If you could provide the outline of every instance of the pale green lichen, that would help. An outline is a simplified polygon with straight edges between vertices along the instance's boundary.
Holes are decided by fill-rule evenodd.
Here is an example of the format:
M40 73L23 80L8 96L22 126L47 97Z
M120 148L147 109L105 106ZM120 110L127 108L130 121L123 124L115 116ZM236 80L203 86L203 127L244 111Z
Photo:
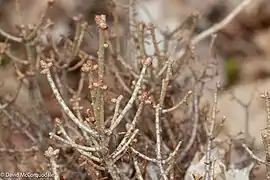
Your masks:
M228 58L230 59L227 59L225 65L226 71L227 85L230 86L234 84L239 80L240 70L240 62L237 60L232 58Z

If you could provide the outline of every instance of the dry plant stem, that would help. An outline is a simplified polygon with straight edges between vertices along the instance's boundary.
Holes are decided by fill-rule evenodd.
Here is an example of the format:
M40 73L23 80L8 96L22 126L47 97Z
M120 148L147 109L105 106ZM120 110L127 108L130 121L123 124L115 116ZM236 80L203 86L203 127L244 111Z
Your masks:
M172 75L172 68L171 64L173 61L171 60L166 61L167 67L166 75L165 79L162 79L162 85L160 94L159 103L160 109L161 107L160 113L164 112L163 111L163 107L166 94L170 79ZM176 145L176 141L172 129L171 129L169 124L170 124L166 118L164 118L164 124L166 127L167 134L168 134L172 141L173 145Z
M160 24L156 22L158 21L155 21L151 14L148 10L143 4L139 3L138 2L139 7L141 7L145 13L146 13L148 17L154 25L159 31L160 32L163 34L165 34L162 29L163 28L160 28L158 24Z
M264 98L266 107L267 117L267 126L265 130L261 133L264 145L266 156L266 179L269 180L270 180L270 97L268 92L266 92L260 97Z
M139 37L138 36L139 43L138 41L139 49L140 56L142 59L145 55L146 57L145 42L145 24L142 22L137 21L136 24L136 30Z
M168 166L165 172L167 173L165 174L170 174L170 172L174 167L175 164L174 164L176 160L176 156L179 150L182 143L182 141L179 141L179 142L176 147L175 149L163 163L167 163L168 165ZM171 175L173 174L172 172Z
M136 172L136 178L139 180L144 180L143 177L139 164L136 156L133 157L133 162Z
M160 104L157 104L155 108L156 109L155 112L156 112L155 115L156 134L156 155L157 163L159 167L162 179L166 180L168 179L166 173L162 164L161 147L161 137L160 120L160 116L161 112L160 114L161 109Z
M250 156L252 159L261 164L266 164L265 161L256 156L248 147L246 144L242 144L242 146L245 150Z
M23 39L19 37L14 36L6 32L2 29L0 27L0 33L1 35L9 40L19 43L22 43Z
M250 120L249 117L250 117L249 114L250 113L249 108L254 97L256 91L254 90L252 93L252 94L248 102L246 103L243 102L234 95L233 92L230 93L233 99L234 100L241 106L242 106L245 111L245 128L244 135L246 142L249 142L250 135L249 130L249 123L250 125L249 120Z
M40 88L37 79L37 77L33 75L37 75L38 76L35 71L36 61L37 60L35 57L35 52L36 48L31 45L30 41L24 41L25 45L27 60L29 64L29 70L32 75L29 80L29 87L31 100L34 107L34 109L38 119L43 119L41 120L45 122L44 125L46 125L41 127L43 133L47 135L49 130L51 129L51 126L52 120L48 113L47 109L45 107L43 98L41 94Z
M142 101L139 105L138 109L135 115L135 116L132 121L131 124L130 123L127 131L124 137L116 149L115 153L121 149L122 149L122 148L127 142L131 135L133 130L134 130L136 123L137 122L140 115L141 115L144 103Z
M134 35L132 38L132 34L135 34L136 28L135 26L137 17L137 4L138 4L137 0L129 0L129 4L128 8L129 12L129 38L127 42L127 47L134 47L136 46L136 42L132 40L134 40ZM132 65L137 72L138 70L138 65L139 65L137 60L136 49L135 52L133 48L128 48L127 53L127 57L129 57L132 63Z
M179 58L176 59L178 59L178 63L177 63L175 68L174 69L175 72L178 72L181 67L181 65L183 65L185 61L185 55L188 55L191 50L190 46L191 47L192 46L190 42L191 42L192 36L194 34L197 20L196 16L192 16L192 25L189 34L184 43L185 43L185 45L182 50L181 50L179 54L180 54ZM170 61L173 61L169 64L173 64L175 60L174 61L175 57L170 57L173 55L177 53L177 45L175 45L169 54L167 58L168 59L170 59ZM166 69L168 64L164 64L166 65L162 68L160 70L158 73L158 77L159 77L164 73ZM167 49L166 51L168 51Z
M111 63L112 68L111 69L115 75L116 79L117 78L119 82L127 93L132 94L132 90L126 85L125 81L120 74L118 69L114 63L115 62Z
M84 150L88 148L83 147L85 148L80 147L76 145L77 146L72 146L75 144L71 145L73 144L65 140L63 141L63 139L59 140L63 142L68 145L74 148L76 148L76 150L84 156L88 158L87 159L94 161L98 163L101 163L102 161L101 159L93 155L92 153L96 152L94 151L91 152L89 151ZM52 137L56 139L58 138ZM97 167L98 165L95 164ZM94 164L94 162L92 163Z
M269 134L266 132L262 132L262 137L265 149L266 155L266 171L267 171L266 175L266 179L269 180L270 180L270 134Z
M81 44L82 43L85 32L88 25L85 21L84 23L77 22L76 27L76 35L74 41L70 58L69 62L73 60L78 53L79 53Z
M92 161L90 159L91 167L92 165L95 169L96 170L103 171L107 170L105 168L101 166L96 164ZM87 157L86 155L85 157Z
M150 28L150 33L152 40L152 42L154 46L155 54L154 54L157 58L158 59L157 63L159 64L157 66L159 69L162 64L162 62L164 58L162 58L158 44L156 36L155 29L153 25L151 25Z
M57 88L58 88L60 93L62 96L64 100L64 101L68 101L67 94L67 90L65 90L63 84L64 82L65 84L65 80L62 79L65 77L62 77L66 75L65 74L63 75L62 76L61 80L57 72L57 68L53 67L53 72L54 78L56 82ZM62 81L64 81L63 83L62 83Z
M66 131L61 123L60 119L58 122L59 122L59 126L61 133L68 141L66 141L66 144L71 145L73 147L77 148L77 149L80 153L84 155L87 154L87 157L92 160L100 163L101 161L98 157L94 156L91 153L87 152L93 150L92 152L96 151L100 151L102 148L97 146L97 148L88 147L84 146L78 145L70 138L72 137L69 137ZM50 136L55 138L61 141L64 139L62 138L58 138L60 137L51 133ZM74 145L76 146L73 146Z
M216 55L214 51L214 47L217 36L217 34L212 34L211 37L211 39L209 47L209 55L214 58L216 59Z
M6 109L2 109L1 111L7 116L11 123L13 123L18 127L20 127L21 129L19 130L22 132L34 143L36 143L34 144L38 143L37 139L25 128L22 128L21 127L25 126L20 122L18 121L14 121L14 116L9 113Z
M111 134L112 132L122 120L125 115L129 110L132 106L137 97L138 93L141 88L141 84L144 77L146 73L147 67L150 66L146 63L144 63L144 65L141 71L140 76L136 84L133 92L131 97L126 105L116 120L112 122L110 127L108 131L108 134Z
M91 105L93 109L95 117L99 116L96 114L98 113L96 99L96 93L97 89L95 88L90 88L91 101ZM91 70L88 75L88 78L89 86L93 86L92 85L94 82L94 74Z
M165 79L162 80L162 84L160 96L159 103L160 107L163 108L163 106L166 94L170 79L172 75L172 63L173 61L171 60L169 60L165 63L167 64L167 68L166 75Z
M21 79L19 86L16 91L15 95L14 96L11 100L8 100L10 101L4 104L0 104L0 110L4 109L8 107L10 105L15 101L16 101L17 98L21 89L23 83Z
M99 41L98 60L98 80L99 82L103 82L104 80L104 67L105 49L105 30L101 28L99 28ZM97 116L98 128L100 131L104 131L105 127L104 107L104 90L99 87L97 90L97 102L96 100L97 105L97 109L98 113Z
M119 115L120 105L121 102L123 98L123 95L122 95L118 96L118 98L116 99L116 103L113 117L111 121L111 122L115 122L115 121Z
M128 149L129 145L131 145L133 141L134 140L136 135L138 134L139 130L140 129L136 129L131 135L129 139L124 143L126 144L123 144L121 148L117 151L116 150L114 154L113 152L112 158L114 162L115 162L120 159L122 154Z
M22 60L19 58L11 54L12 53L8 50L5 51L5 55L6 55L15 63L24 64L22 65L27 65L30 63L26 60Z
M40 72L40 62L42 54L42 50L41 46L37 45L36 46L36 60L35 64L36 62L35 66L35 70L38 72Z
M120 54L117 54L116 57L113 57L114 60L118 60L115 62L120 62L120 63L125 69L129 71L134 78L139 78L139 74L136 74L138 73L134 70L132 66L127 63ZM112 44L111 40L108 40L108 43L111 54L113 54L115 52L113 46L113 42Z
M119 19L117 15L117 13L115 9L115 7L112 12L114 20L114 24L113 28L114 26L115 40L115 48L116 52L115 53L117 56L120 55L120 46L121 42L120 44L119 27Z
M214 25L208 29L196 36L192 39L191 43L195 45L196 44L204 39L209 36L213 34L214 34L228 25L240 12L250 4L254 0L243 0L242 3L239 4L226 18L217 24Z
M59 153L59 149L54 150L51 146L45 151L45 156L49 158L52 171L54 175L54 180L60 180L60 178L57 171L58 166L56 162L56 158L57 158Z
M44 11L41 16L39 21L38 22L38 23L34 29L35 30L28 32L30 33L24 34L23 35L23 39L26 41L24 42L29 42L35 40L36 37L37 39L39 32L43 29L41 28L46 28L46 17L48 10L50 7L49 3L48 3L45 10Z
M176 105L172 107L167 109L163 109L162 112L163 113L168 113L173 111L179 108L182 104L187 102L187 98L192 94L192 91L188 91L188 92L184 97L183 99L179 101Z
M83 136L87 143L91 142L90 138L91 139L92 138L88 135L89 134L81 129L80 130ZM76 114L78 118L82 123L83 121L83 117L81 112L79 111L81 110L76 110ZM88 123L89 126L92 127L91 124Z
M52 169L52 171L54 175L54 180L60 180L60 178L57 172L57 166L58 166L55 159L51 158L50 159L50 165Z
M79 57L81 58L79 62L74 65L75 66L68 67L67 71L70 72L74 71L79 68L83 66L82 65L86 62L87 58L88 57Z
M82 65L84 61L85 63L85 61L89 56L88 54L83 51L79 49L78 50L74 50L77 54L74 56L78 55L78 57L82 60L80 61L73 66L69 67L67 66L70 65L66 63L62 68L60 65L59 69L68 68L68 71L72 71L79 67L80 67L81 63ZM53 48L52 46L54 52L61 61L63 61L63 55L61 55L54 42L52 42L52 43ZM73 47L74 45L72 41L68 39L67 38L65 42L67 47L67 48L70 52L72 54Z
M264 97L266 107L267 119L267 125L266 129L270 135L270 97L269 92L265 92L262 96L263 99Z
M127 150L128 146L129 145L133 142L131 141L134 140L135 136L138 132L138 129L137 129L133 132L134 129L137 121L138 121L138 119L141 114L143 108L144 102L142 101L139 106L134 118L129 126L127 131L124 137L120 143L119 144L115 151L111 154L111 157L116 161L118 160L117 156L123 152Z
M61 106L62 108L68 116L78 127L92 135L92 136L97 137L99 136L98 132L97 132L93 130L89 127L84 124L76 117L66 104L60 94L52 78L51 74L50 69L46 69L45 68L46 72L47 79L52 90L58 102Z
M72 147L86 151L95 152L95 151L99 151L103 148L97 148L84 146L77 144L72 140L70 139L68 140L64 139L61 137L55 134L51 133L50 134L49 133L50 137L62 142L65 144L66 144Z
M236 7L233 11L220 22L219 23L214 25L208 29L204 31L198 35L192 38L190 44L192 44L194 46L206 38L216 33L227 26L236 16L252 2L252 0L243 0L243 2ZM182 57L186 54L186 50L188 49L183 49L176 55L178 56L174 59L182 59ZM159 75L162 74L163 74L167 67L166 66L168 65L166 65L160 70Z
M182 142L180 141L177 145L174 151L170 154L168 158L164 160L162 160L162 164L171 163L171 162L175 157L176 156L178 151L179 151L180 145L181 147ZM130 147L131 151L137 156L141 157L141 158L150 162L157 163L157 159L153 158L151 158L141 153L132 147Z
M14 149L0 148L0 152L15 153L23 153L23 154L27 153L31 153L39 151L39 148L36 146L32 146L32 147L24 149Z
M175 150L171 153L167 159L165 159L163 163L170 163L176 156L179 150L182 143L182 141L179 141L175 148Z
M39 86L36 78L34 78L30 84L31 84L31 89L32 99L34 103L35 101L34 107L35 105L35 110L38 118L43 120L45 126L43 127L41 127L43 132L47 135L51 128L52 119L51 118L49 114L44 105L44 101L40 91L40 87Z
M82 72L81 71L81 76L79 82L78 88L75 96L74 99L75 100L74 103L73 109L75 110L76 114L76 115L81 122L85 121L83 119L83 117L81 111L81 109L84 107L81 107L79 103L81 95L82 89L83 91L85 76L86 78L86 73ZM90 138L86 132L85 131L81 131L84 137L87 142L90 142ZM61 94L61 89L60 92Z
M23 24L22 21L21 9L21 5L20 0L16 0L15 4L16 6L16 11L17 15L19 18L20 25L21 24Z
M206 154L205 171L205 177L204 175L205 180L212 180L212 171L213 163L211 159L212 142L214 138L213 135L215 125L217 109L218 93L220 87L219 83L217 83L216 92L215 90L214 97L214 102L212 110L212 113L210 121L210 126L208 131L207 129L207 145Z
M163 117L161 117L161 121L163 122L163 127L165 130L172 144L173 149L176 145L177 143L177 142L175 134L171 127L171 121L169 121L169 117L171 116L168 115L163 115Z
M93 155L92 154L92 153L84 151L85 150L77 149L81 154L90 160L92 160L96 162L100 163L103 161L101 159ZM99 165L94 164L97 166ZM101 166L100 168L102 168Z
M133 71L135 70L127 63L126 62L123 58L123 57L119 55L118 54L117 59L121 64L121 65L127 69L128 71L129 69L129 71L132 75L134 78L139 78L139 75L135 72L137 71Z
M129 12L129 21L130 27L129 25L130 29L130 32L132 32L132 27L131 25L136 21L137 17L137 8L136 6L138 2L136 1L138 0L129 0L129 6L128 4Z
M157 160L155 158L151 158L141 153L132 147L130 148L133 153L137 156L141 157L141 158L146 160L150 162L157 163Z
M113 180L121 180L122 176L121 178L121 174L115 163L112 162L112 160L108 159L106 161L105 159L106 166L108 171L112 177Z
M192 132L191 137L189 141L184 150L180 153L179 159L180 163L185 157L188 153L188 152L192 146L196 138L197 131L199 119L199 96L197 90L195 90L194 97L193 107L194 113L194 119Z

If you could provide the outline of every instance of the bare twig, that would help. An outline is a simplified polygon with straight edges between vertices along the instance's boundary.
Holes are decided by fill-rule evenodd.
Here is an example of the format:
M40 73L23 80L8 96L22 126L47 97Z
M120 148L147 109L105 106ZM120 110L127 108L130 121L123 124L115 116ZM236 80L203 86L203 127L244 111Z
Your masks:
M266 107L267 117L267 126L265 130L261 133L263 141L264 147L265 147L266 159L266 177L267 180L270 180L270 96L268 92L266 92L260 96L263 98L264 98Z
M205 31L196 36L192 39L191 43L195 45L196 44L204 39L209 36L213 34L214 34L222 29L228 25L238 14L250 4L254 0L243 0L227 17L220 22L214 25Z
M61 95L58 90L52 78L51 74L50 69L49 69L51 65L46 63L45 61L41 61L41 65L43 69L42 73L46 74L47 78L47 79L56 98L58 102L61 106L65 112L73 122L85 131L92 135L93 136L97 137L98 135L98 133L97 132L93 130L89 127L82 123L73 113L66 104L61 96Z
M150 58L146 58L143 67L141 71L140 76L136 84L131 97L126 105L118 117L114 122L112 122L110 127L108 131L108 134L111 134L112 132L121 121L125 115L129 110L132 106L137 97L138 94L140 89L141 89L141 84L144 77L146 73L146 71L149 65L151 65L152 61L152 59Z
M242 147L245 149L252 159L253 159L257 162L262 164L266 164L265 161L256 156L248 147L247 145L242 143Z
M58 166L56 162L56 158L57 158L59 153L59 149L54 150L51 146L45 151L45 156L49 158L53 174L54 174L54 180L60 180L59 174L58 174L57 170Z
M169 179L168 178L165 171L163 166L162 164L161 147L161 136L160 132L161 134L160 123L160 114L161 108L159 104L157 104L155 108L156 110L155 117L156 123L155 121L156 129L156 155L157 163L159 167L162 179L165 180Z
M214 138L213 135L215 124L216 119L217 107L218 93L220 86L219 82L217 83L216 92L214 94L214 101L211 118L210 125L209 129L207 133L207 145L206 154L205 171L205 180L212 180L213 177L212 176L211 169L213 166L211 158L212 142Z

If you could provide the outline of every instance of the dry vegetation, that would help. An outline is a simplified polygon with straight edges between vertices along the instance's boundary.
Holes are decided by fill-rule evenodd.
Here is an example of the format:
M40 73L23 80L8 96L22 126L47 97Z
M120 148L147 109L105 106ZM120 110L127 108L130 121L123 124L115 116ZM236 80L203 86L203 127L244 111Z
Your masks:
M214 179L241 180L248 179L255 163L267 168L252 175L259 179L264 179L264 174L270 180L270 95L266 92L269 85L263 82L258 86L260 91L259 96L263 93L261 101L256 104L242 102L234 91L224 92L222 85L217 81L215 88L211 90L211 101L203 95L205 91L205 84L217 74L215 67L219 63L216 54L217 49L223 53L231 55L228 50L220 48L233 27L240 20L234 21L238 14L251 4L253 0L244 0L222 20L198 34L197 26L201 16L193 11L173 32L163 32L166 44L173 40L178 43L172 47L161 48L156 37L157 28L152 24L147 24L136 19L136 1L89 1L84 7L63 1L45 0L40 3L29 0L15 0L9 2L3 1L1 14L0 45L1 65L0 70L1 84L0 91L1 113L0 134L1 172L52 172L55 180L64 179L112 179L117 180L128 179L171 180L175 179L196 180L202 179L209 180ZM266 115L262 112L258 122L249 124L258 128L249 133L247 117L233 116L230 102L226 102L229 96L248 112L248 106L265 108ZM206 38L210 39L207 48L207 52L211 58L199 67L194 67L193 63L198 60L195 47ZM23 10L29 5L41 16L33 17ZM255 137L255 148L262 148L259 152L252 152L250 137ZM270 49L258 36L256 41L261 49ZM153 55L147 53L146 44L151 44L155 51ZM179 81L185 74L187 68L191 77ZM243 130L245 136L232 136ZM261 130L266 127L262 133L263 145L260 141ZM7 10L15 9L11 17ZM245 71L241 71L242 77L246 77ZM71 7L79 7L81 15L76 8ZM253 94L248 89L247 94ZM231 33L232 37L238 36ZM266 161L263 159L266 153Z

